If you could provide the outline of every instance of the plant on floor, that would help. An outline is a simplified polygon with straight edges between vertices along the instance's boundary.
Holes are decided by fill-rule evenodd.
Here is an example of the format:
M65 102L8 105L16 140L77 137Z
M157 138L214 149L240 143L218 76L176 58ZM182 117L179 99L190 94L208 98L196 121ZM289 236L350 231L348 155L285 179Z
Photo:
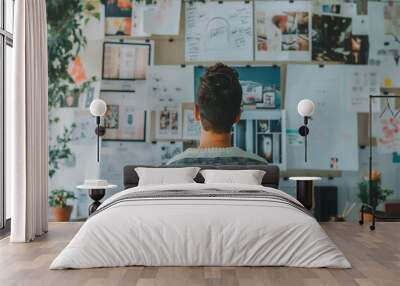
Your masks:
M49 204L52 209L54 219L57 221L69 221L70 216L72 211L72 206L67 205L68 200L75 200L76 198L73 192L68 191L61 189L57 189L50 192L52 193L49 196Z
M371 196L372 200L370 205L375 208L381 203L386 201L387 197L393 194L393 190L381 188L381 173L377 170L373 170L371 176ZM368 204L369 202L368 196L369 182L369 177L365 177L362 182L358 183L359 190L358 197L363 204Z

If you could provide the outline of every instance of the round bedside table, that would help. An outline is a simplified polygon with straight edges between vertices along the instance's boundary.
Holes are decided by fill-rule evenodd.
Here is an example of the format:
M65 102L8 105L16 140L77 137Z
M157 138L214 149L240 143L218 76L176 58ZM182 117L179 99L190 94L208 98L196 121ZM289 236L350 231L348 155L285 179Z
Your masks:
M313 208L313 185L314 181L318 181L322 179L319 177L308 177L304 176L302 177L290 177L289 180L296 181L296 194L297 200L303 204L306 209L310 210Z
M97 186L84 185L80 185L75 188L79 189L83 189L88 190L89 197L93 200L93 203L89 206L88 210L89 214L90 215L97 210L97 209L101 204L100 200L104 197L106 190L111 189L117 188L117 185Z

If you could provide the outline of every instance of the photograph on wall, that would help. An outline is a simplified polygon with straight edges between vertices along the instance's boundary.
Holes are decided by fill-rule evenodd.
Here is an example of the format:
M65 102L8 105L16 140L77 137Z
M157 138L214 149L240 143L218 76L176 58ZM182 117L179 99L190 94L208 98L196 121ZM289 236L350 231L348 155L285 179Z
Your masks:
M307 61L311 59L311 39L310 35L311 27L311 2L307 1L297 1L293 3L287 2L270 2L255 1L255 27L256 35L255 39L256 51L256 60L292 60Z
M201 129L200 123L195 120L193 109L184 109L183 114L183 140L198 140L200 139L200 135Z
M240 82L242 87L243 97L242 105L244 109L280 109L281 105L280 71L280 66L235 66L233 67L238 73ZM195 79L195 98L197 102L197 93L200 82L200 78L204 72L204 67L195 67L194 77Z
M391 36L392 37L398 41L399 41L400 37L400 3L395 1L387 1L387 3L385 3L384 12L384 29L385 35Z
M282 131L281 120L254 120L253 124L255 125L254 128L255 132L254 133L255 153L260 156L266 159L270 163L282 163Z
M174 140L182 138L182 113L180 104L175 106L165 106L163 109L156 111L156 139Z
M151 47L151 43L115 42L104 42L103 47L103 58L102 79L107 80L145 80L148 66L150 65Z
M69 91L68 94L60 96L60 107L63 108L77 108L79 104L80 96L80 90L77 88L74 89Z
M259 110L255 111L244 111L242 114L242 120L235 124L233 130L233 145L263 158L270 163L278 165L284 170L286 167L286 140L285 115L284 111L278 110L271 111L269 110Z
M131 19L132 15L132 0L105 0L105 15L106 23L105 34L108 36L118 35L119 36L130 36L132 23Z
M253 61L253 11L252 2L236 1L226 1L221 4L216 1L195 1L189 5L185 5L186 9L185 14L185 61L190 62L219 61Z
M100 96L107 104L107 109L103 119L103 123L106 130L103 140L106 141L145 141L146 137L146 111L140 108L138 108L135 102L129 100L129 94L125 93L123 94L115 92L102 91Z
M108 103L106 112L104 116L104 127L107 129L118 129L119 127L119 105L109 104Z
M347 57L351 54L351 36L352 26L351 28L352 19L348 17L343 17L327 15L313 15L312 20L312 60L321 61L331 61L344 63L347 61Z

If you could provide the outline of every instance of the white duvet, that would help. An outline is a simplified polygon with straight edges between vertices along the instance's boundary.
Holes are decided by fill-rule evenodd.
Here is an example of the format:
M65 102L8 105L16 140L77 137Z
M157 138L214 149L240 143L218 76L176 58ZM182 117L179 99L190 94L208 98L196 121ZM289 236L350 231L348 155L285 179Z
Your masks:
M351 268L350 264L341 252L330 239L315 219L292 206L268 201L253 199L205 198L165 199L127 201L116 204L89 218L72 240L51 264L50 269L106 267L135 265L158 266L279 266ZM230 184L182 184L177 185L138 187L123 191L106 200L100 207L106 206L109 202L129 193L159 190L202 190L212 188L231 190L266 190L285 196L294 201L296 200L279 190L257 186Z

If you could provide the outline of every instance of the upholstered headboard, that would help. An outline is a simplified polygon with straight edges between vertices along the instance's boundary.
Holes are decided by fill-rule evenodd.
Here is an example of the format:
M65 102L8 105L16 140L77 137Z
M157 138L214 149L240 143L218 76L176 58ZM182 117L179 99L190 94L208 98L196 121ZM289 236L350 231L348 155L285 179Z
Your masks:
M248 169L262 170L266 171L262 181L262 185L267 187L278 188L279 184L280 172L279 167L274 165L250 165L242 166L236 165L238 166L198 166L202 169L211 169L234 170L250 170ZM125 189L134 187L138 186L139 178L135 170L136 167L176 168L178 166L157 166L135 165L128 165L124 167L124 172L123 181ZM199 173L195 179L196 182L200 183L204 183L204 179L200 173Z

